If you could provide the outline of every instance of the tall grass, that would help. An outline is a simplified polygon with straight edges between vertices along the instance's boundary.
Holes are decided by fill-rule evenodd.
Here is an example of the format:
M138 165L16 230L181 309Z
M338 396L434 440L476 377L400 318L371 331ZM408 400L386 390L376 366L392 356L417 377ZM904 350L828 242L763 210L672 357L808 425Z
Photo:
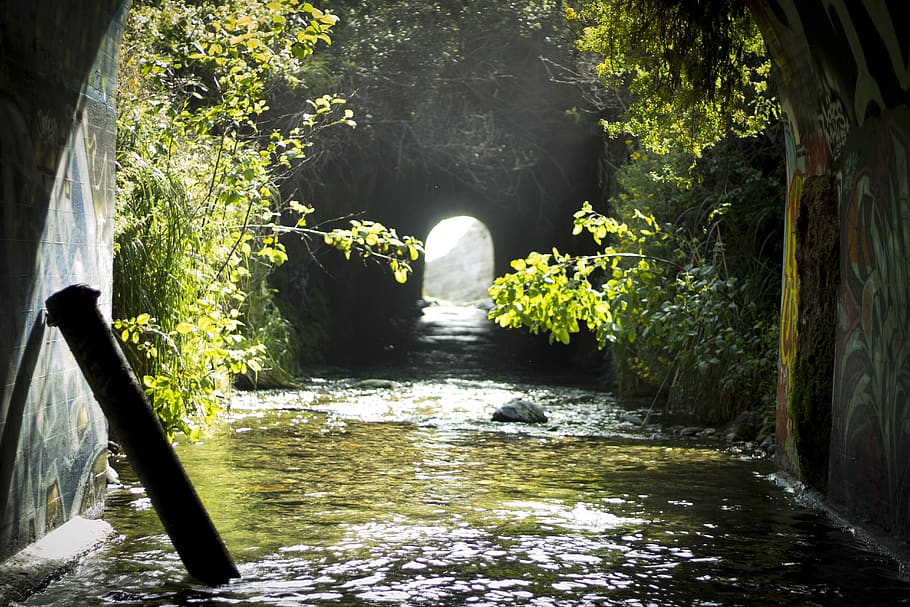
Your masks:
M114 314L132 366L141 379L167 432L182 431L192 435L222 407L234 374L260 368L263 349L242 318L251 300L246 291L254 281L265 281L264 269L255 278L248 268L248 255L243 254L246 235L235 227L241 225L246 210L205 194L204 182L212 169L204 158L190 154L172 154L163 168L160 159L143 156L138 150L154 148L141 145L151 135L133 129L130 141L121 143L114 272ZM251 299L271 296L267 290L257 289ZM267 305L257 301L255 307Z
M305 218L313 208L281 197L275 183L303 157L316 131L338 124L354 125L343 99L328 94L300 103L306 107L287 128L265 132L264 117L273 88L300 92L308 56L327 43L337 17L298 0L205 0L189 3L172 0L134 0L124 37L121 58L118 125L118 196L115 238L114 324L167 432L196 433L222 406L234 379L244 374L251 384L266 376L271 384L291 382L297 334L275 305L267 277L288 258L278 235L289 232L330 242L348 257L352 252L385 260L399 282L405 280L420 243L373 222L352 222L352 228L324 233L306 226ZM293 227L279 224L284 214L297 217Z

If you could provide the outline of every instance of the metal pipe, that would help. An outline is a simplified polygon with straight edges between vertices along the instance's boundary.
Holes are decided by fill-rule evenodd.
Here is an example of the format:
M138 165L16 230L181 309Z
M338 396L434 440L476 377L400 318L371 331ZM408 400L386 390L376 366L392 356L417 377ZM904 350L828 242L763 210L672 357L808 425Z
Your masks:
M190 575L207 585L220 585L240 576L223 542L177 457L120 348L109 322L105 320L97 306L99 291L85 285L73 285L55 293L45 301L50 324L59 328L138 477L145 489L167 533Z

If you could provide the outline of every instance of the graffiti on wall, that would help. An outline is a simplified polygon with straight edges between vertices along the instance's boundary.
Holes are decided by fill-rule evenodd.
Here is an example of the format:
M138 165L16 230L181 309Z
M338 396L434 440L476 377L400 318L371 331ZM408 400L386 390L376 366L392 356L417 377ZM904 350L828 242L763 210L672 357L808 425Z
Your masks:
M820 131L828 145L832 158L839 159L843 153L846 140L853 129L864 124L866 120L880 116L886 110L906 103L906 92L910 86L910 66L905 57L905 51L910 45L910 31L901 26L903 22L885 2L853 2L849 0L818 0L814 2L791 2L795 14L791 25L799 24L801 34L814 64L815 76L818 80L814 87L805 87L805 81L792 83L815 98L811 103L801 102L805 115L814 118L818 124L800 124L802 132Z
M0 40L0 187L0 299L5 305L5 320L0 325L0 560L76 515L98 515L103 504L107 459L107 432L104 418L59 332L48 326L43 307L48 295L78 281L104 288L103 312L110 313L114 182L112 161L115 142L113 97L120 35L127 4L121 0L98 1L80 12L67 3L43 4L38 11L26 1L4 3L0 18L21 25Z
M751 4L782 74L781 100L790 128L788 159L790 164L787 209L789 246L798 216L798 204L805 178L828 173L837 179L838 217L840 224L840 283L833 378L832 429L828 492L837 502L884 526L899 537L910 538L910 410L905 406L910 392L910 313L910 187L910 110L907 106L910 72L905 49L910 48L910 33L887 2L756 0ZM784 465L797 462L796 446L788 442L788 399L790 395L790 372L798 357L812 354L797 350L800 313L813 302L798 301L799 285L795 257L788 253L785 259L778 422Z
M897 536L910 537L910 413L905 406L910 390L909 317L907 311L910 300L910 202L908 162L910 118L906 103L910 72L903 50L908 48L910 34L883 3L855 3L842 0L822 0L820 8L797 2L825 93L820 99L818 132L823 136L839 182L839 217L841 228L841 280L834 378L829 495L838 502L873 519Z
M851 138L843 173L840 216L842 240L842 292L839 319L831 473L833 498L875 513L883 526L905 537L910 533L910 391L910 211L910 108L890 113L887 119L871 121Z
M778 402L787 402L790 380L790 372L794 367L797 345L797 322L799 285L796 264L796 229L802 180L802 176L797 173L790 181L785 217L785 237L783 251L783 266L778 369ZM784 452L783 462L797 462L795 447L789 438L791 434L786 408L778 406L776 425L779 430L779 440Z
M6 124L14 125L16 144L0 146L0 164L4 194L0 241L4 264L0 292L17 313L0 338L0 346L8 355L1 369L7 374L0 393L3 416L0 449L3 472L0 476L0 558L73 517L99 508L103 500L106 462L106 429L103 418L64 343L48 328L42 303L49 294L76 279L101 284L107 264L99 262L110 249L105 243L108 235L98 233L93 189L88 179L85 133L91 127L78 123L72 131L72 140L59 156L57 174L51 179L35 168L31 133L17 108L7 100L0 100L0 115ZM49 185L50 192L40 191Z

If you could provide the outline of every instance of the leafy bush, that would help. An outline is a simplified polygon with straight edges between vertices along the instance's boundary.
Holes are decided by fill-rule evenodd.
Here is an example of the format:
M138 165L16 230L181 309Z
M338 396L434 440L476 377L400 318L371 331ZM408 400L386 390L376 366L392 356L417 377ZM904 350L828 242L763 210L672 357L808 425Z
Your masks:
M682 148L696 155L730 135L749 136L761 133L780 114L777 102L768 92L771 75L771 63L760 32L746 4L737 0L615 0L608 2L578 0L566 9L566 18L574 28L577 48L598 58L596 72L603 85L614 95L622 97L619 114L604 119L605 130L613 137L632 135L647 149L662 153Z
M306 225L312 207L280 197L279 185L285 171L304 158L318 131L334 125L355 125L343 99L330 95L311 98L287 130L260 131L271 90L300 87L306 73L306 60L319 45L329 44L335 17L298 0L202 2L188 3L165 0L134 3L125 35L118 116L118 199L115 240L115 327L166 431L195 435L223 405L224 394L237 374L267 370L274 376L290 377L281 349L293 339L293 331L271 302L273 293L266 281L272 269L288 260L280 235L289 233L325 239L349 256L353 251L383 259L400 282L405 280L422 243L379 224L360 222L328 233ZM281 224L289 216L293 225Z
M622 390L629 392L645 388L664 393L670 406L712 421L727 418L737 411L772 404L776 362L778 289L777 248L766 246L769 241L780 242L779 175L744 161L744 154L755 147L734 141L698 162L690 184L671 177L693 159L685 154L665 156L646 155L633 148L618 177L623 190L612 201L612 214L597 213L588 202L574 216L574 234L588 233L600 248L595 255L535 254L512 262L513 272L497 278L490 290L494 305L489 317L507 328L525 327L534 332L548 332L552 341L566 342L584 327L594 333L601 348L612 344Z

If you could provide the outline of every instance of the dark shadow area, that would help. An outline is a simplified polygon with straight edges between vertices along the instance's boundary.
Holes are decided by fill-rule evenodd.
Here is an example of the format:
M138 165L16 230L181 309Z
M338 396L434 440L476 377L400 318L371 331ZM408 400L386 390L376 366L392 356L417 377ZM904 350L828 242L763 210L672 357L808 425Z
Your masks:
M12 480L22 427L22 422L28 395L44 340L46 326L43 312L39 312L29 333L9 399L9 405L5 413L2 436L0 436L0 504L0 512L6 512L9 505L9 497L12 492Z
M410 319L388 334L388 343L380 349L368 351L361 349L352 351L344 360L327 368L313 367L320 375L344 377L379 377L401 381L450 380L520 382L528 384L578 386L607 390L613 389L613 378L608 354L597 350L589 336L576 335L570 345L550 344L546 336L530 334L523 330L504 330L487 318L487 307L481 304L455 304L447 302L429 303Z

